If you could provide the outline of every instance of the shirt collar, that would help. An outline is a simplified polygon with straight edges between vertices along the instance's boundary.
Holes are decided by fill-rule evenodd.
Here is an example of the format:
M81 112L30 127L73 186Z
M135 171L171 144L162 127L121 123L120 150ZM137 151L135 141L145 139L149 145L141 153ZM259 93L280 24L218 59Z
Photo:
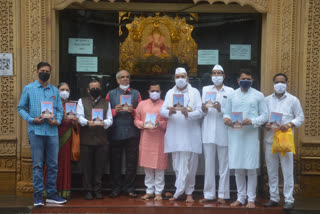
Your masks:
M281 98L279 98L275 95L275 91L272 95L273 97L278 99L281 100L286 98L287 96L287 91L285 91L285 92Z
M44 86L40 84L38 80L35 80L35 83L38 88L41 87L42 87ZM48 83L46 88L51 88L51 85Z
M127 92L131 92L130 86L126 91L124 91L119 87L118 87L120 91L121 91L125 94Z
M242 94L246 94L252 91L252 87L251 87L245 92L242 91L240 86L239 89Z
M155 104L160 103L158 102L162 99L160 98L155 102L153 102L151 98L149 98L149 102L153 104Z
M224 91L225 90L224 85L223 83L222 89L221 87L220 91ZM216 89L218 92L218 90L215 85L213 85L213 89Z
M190 83L187 83L187 86L183 91L179 90L177 86L175 86L176 93L177 92L182 93L187 93L188 91L189 86L191 86Z

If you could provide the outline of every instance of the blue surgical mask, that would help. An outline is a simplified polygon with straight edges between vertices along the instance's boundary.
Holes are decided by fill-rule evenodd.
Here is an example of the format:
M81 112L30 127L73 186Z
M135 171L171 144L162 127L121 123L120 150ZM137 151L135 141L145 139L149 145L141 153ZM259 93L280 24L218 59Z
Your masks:
M250 88L252 84L252 80L240 80L239 83L240 87L246 91Z

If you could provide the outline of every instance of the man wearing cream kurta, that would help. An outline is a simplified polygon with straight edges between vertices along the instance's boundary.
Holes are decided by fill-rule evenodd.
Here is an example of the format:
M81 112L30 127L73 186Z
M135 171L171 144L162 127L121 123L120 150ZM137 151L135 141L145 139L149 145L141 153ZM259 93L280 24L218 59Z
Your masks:
M176 190L175 195L169 200L176 200L185 193L187 196L186 202L193 202L192 194L194 190L196 172L198 165L198 154L202 153L202 148L200 124L200 120L202 116L201 105L202 105L201 98L199 91L191 86L188 82L189 80L186 70L180 67L176 69L175 78L176 85L167 92L164 103L160 112L162 117L168 118L167 128L165 136L165 153L172 153L173 168L176 175L176 183L175 181ZM182 110L176 110L173 106L173 100L174 94L184 95L183 96L184 101Z
M259 127L268 121L268 113L267 108L264 102L264 95L260 92L253 88L251 86L253 80L252 75L249 71L245 70L240 73L238 81L240 86L228 100L228 102L224 117L225 124L229 126L228 131L229 169L235 169L235 173L237 189L237 200L230 206L238 206L245 203L248 196L248 201L247 208L255 208L255 204L257 181L257 170L259 166L260 143L259 136ZM243 118L241 125L244 126L240 129L236 129L230 128L233 126L231 118L232 112L242 112ZM246 182L246 172L247 170L248 182Z
M227 98L233 95L234 89L226 86L223 83L225 76L223 68L219 65L215 65L212 71L212 76L211 78L214 85L205 86L202 90L202 110L205 116L202 123L202 138L205 166L204 197L200 202L206 202L210 200L214 200L216 197L216 181L215 177L216 155L218 156L219 166L219 174L218 203L226 203L224 199L230 199L230 191L229 186L230 186L228 158L228 127L224 125L223 115L227 102ZM207 98L207 93L215 94L215 100L208 107Z

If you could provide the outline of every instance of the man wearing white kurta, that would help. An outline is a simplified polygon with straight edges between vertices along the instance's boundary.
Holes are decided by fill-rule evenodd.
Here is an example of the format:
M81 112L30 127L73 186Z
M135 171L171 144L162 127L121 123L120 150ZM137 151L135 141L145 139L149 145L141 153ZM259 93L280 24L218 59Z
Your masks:
M235 169L236 184L238 193L237 200L230 206L237 206L245 204L248 195L248 201L247 208L255 208L255 204L257 181L257 170L259 167L259 155L260 151L259 131L258 127L262 125L268 121L268 113L267 108L264 102L264 96L262 93L251 87L253 79L251 74L248 70L242 71L238 80L240 86L228 100L226 111L225 109L224 120L225 124L231 127L228 128L228 140L229 162L229 169ZM243 118L241 125L244 126L240 129L232 129L232 128L231 112L242 112ZM246 172L247 170L248 182L246 182Z
M264 141L265 145L265 156L269 180L270 201L263 206L268 207L278 206L280 200L278 182L279 184L279 177L278 172L280 160L282 172L284 179L284 186L283 191L285 200L284 209L292 209L294 201L293 195L294 183L293 166L294 168L293 157L293 152L288 152L283 156L279 153L271 154L272 145L274 137L274 131L271 127L271 123L267 123ZM285 74L279 73L274 76L273 80L275 92L267 97L265 98L269 113L273 112L282 114L282 119L279 127L281 131L286 131L290 128L298 127L304 122L304 114L299 101L298 98L292 95L286 91L288 78Z
M199 201L202 202L206 202L210 200L214 200L216 197L216 186L215 177L216 155L218 155L219 167L219 176L218 203L226 203L224 199L230 199L230 191L229 186L230 186L228 158L228 127L224 125L223 115L227 102L227 98L233 94L234 89L226 86L223 83L225 76L223 68L219 65L214 65L212 72L212 78L213 85L203 87L202 92L202 110L205 116L202 123L202 139L205 162L205 169L204 194L204 198ZM208 92L216 93L216 98L214 103L213 101L213 106L208 108L206 102L206 96Z
M164 151L166 153L172 153L173 168L176 175L176 183L175 181L176 190L175 195L169 200L176 200L185 193L187 196L186 202L193 202L192 194L194 190L196 172L198 165L198 156L202 151L200 120L202 116L201 105L201 97L199 91L191 86L188 82L189 80L186 70L183 68L177 68L175 74L175 79L176 85L167 92L164 103L160 111L162 117L168 118L167 128L166 130L164 142L165 142ZM176 110L173 106L173 98L174 94L178 94L183 95L184 99L182 110Z

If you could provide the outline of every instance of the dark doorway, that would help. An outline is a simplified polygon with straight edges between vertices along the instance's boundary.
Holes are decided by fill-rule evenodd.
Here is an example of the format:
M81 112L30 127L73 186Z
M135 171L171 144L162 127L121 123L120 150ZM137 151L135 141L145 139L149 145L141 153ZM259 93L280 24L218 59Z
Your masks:
M104 93L113 88L116 87L115 74L118 70L119 64L119 44L126 38L125 24L133 20L134 16L154 16L154 13L131 13L131 17L119 25L119 13L115 12L84 10L65 10L60 12L60 65L59 69L60 75L60 80L69 83L71 87L71 98L75 100L86 95L86 91L87 83L90 78L97 78L103 83ZM255 83L254 87L259 90L260 86L261 25L261 14L218 14L202 13L198 15L198 20L190 19L190 14L165 14L167 15L185 17L188 23L194 25L194 30L192 35L198 46L198 50L219 50L219 64L223 66L226 74L225 84L234 88L239 87L236 80L240 69L251 69L254 74ZM93 40L93 54L68 54L68 44L69 38L89 38ZM77 67L76 60L77 56L84 56L97 57L98 61L98 72L77 72L76 67ZM251 55L250 60L230 60L230 44L251 45ZM210 73L214 65L198 65L197 70L197 75L191 79L191 83L200 90L202 85L201 78L204 80L208 78L205 73ZM145 76L140 75L132 78L132 87L139 89L144 99L147 98L147 82L155 77ZM175 84L170 76L160 77L156 78L163 84L164 93ZM124 33L119 38L119 30L120 26Z

